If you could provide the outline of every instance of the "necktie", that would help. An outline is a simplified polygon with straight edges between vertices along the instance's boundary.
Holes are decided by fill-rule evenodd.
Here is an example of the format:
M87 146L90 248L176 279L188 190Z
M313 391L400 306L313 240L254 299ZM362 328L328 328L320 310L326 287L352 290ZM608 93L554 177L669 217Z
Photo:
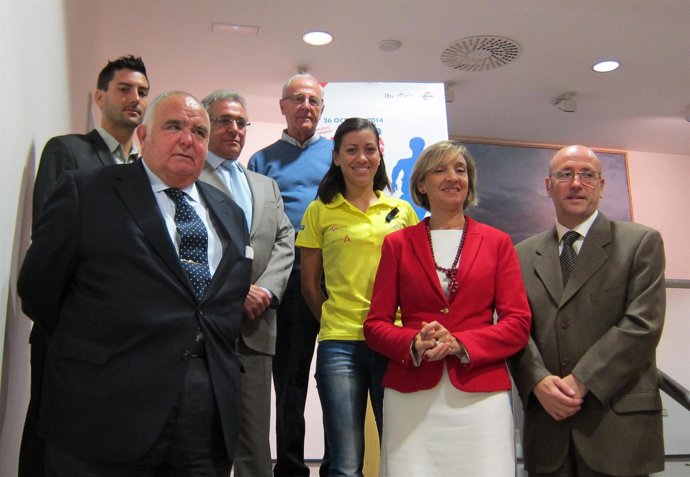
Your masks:
M566 285L573 268L577 255L573 247L573 243L577 240L580 234L574 231L569 231L563 236L562 240L563 244L560 256L560 260L563 284L565 288Z
M182 190L169 188L164 191L175 203L175 209L174 220L180 237L179 252L180 261L193 286L197 300L201 301L207 287L211 280L210 270L208 264L208 237L206 227L198 215L187 201Z
M236 161L225 160L221 166L229 172L230 180L230 188L233 199L241 208L244 212L247 224L248 230L251 230L252 218L252 200L251 193L246 180L243 176L243 172L239 168Z

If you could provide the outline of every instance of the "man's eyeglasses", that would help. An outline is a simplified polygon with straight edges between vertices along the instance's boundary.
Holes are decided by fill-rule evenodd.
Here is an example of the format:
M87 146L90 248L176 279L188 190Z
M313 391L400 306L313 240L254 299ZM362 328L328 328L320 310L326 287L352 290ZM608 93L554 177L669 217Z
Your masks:
M282 98L282 100L289 100L292 104L298 105L303 104L306 99L311 107L321 107L324 103L323 99L316 96L312 96L301 94L298 94Z
M556 170L551 173L551 175L556 181L564 183L565 182L572 182L575 176L578 176L579 180L582 184L586 184L590 185L593 184L601 178L601 173L589 170L586 170L575 172L571 170Z
M240 118L233 118L229 116L221 116L219 117L210 119L213 123L222 128L228 128L233 122L238 130L243 130L252 124L244 119Z

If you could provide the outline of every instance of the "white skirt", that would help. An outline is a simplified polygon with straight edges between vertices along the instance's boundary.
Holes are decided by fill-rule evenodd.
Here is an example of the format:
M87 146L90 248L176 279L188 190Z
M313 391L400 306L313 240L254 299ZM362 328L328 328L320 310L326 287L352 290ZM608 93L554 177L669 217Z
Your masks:
M389 388L385 388L383 410L383 430L381 452L380 477L515 477L515 463L514 426L509 391L482 393L468 393L453 387L444 368L444 375L438 385L431 389L409 393L401 393Z

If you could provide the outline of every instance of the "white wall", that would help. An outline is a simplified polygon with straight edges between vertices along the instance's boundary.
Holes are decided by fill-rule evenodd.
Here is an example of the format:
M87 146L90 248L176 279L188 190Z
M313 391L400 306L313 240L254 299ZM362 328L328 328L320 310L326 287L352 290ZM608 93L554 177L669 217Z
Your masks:
M3 67L0 82L4 105L0 128L2 146L0 184L3 200L0 212L0 308L8 319L0 321L0 336L5 336L0 387L0 476L16 475L16 460L28 393L28 334L30 323L27 319L15 313L16 303L13 298L17 264L22 242L20 235L23 216L24 176L33 177L35 159L45 140L58 129L65 130L69 128L71 115L68 91L67 51L65 40L62 6L59 1L2 1L0 5L0 48Z
M632 151L627 154L629 167L630 185L632 194L634 221L648 225L660 231L663 235L667 257L666 274L667 278L680 279L690 279L690 248L685 243L688 239L688 222L690 202L686 191L690 180L690 157L686 156L637 152Z

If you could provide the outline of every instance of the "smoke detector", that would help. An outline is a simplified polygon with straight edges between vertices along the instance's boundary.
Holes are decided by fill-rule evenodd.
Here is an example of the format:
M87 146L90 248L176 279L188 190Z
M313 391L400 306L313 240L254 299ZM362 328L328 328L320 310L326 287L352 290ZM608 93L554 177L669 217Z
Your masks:
M521 48L518 43L510 39L494 36L475 36L461 39L454 42L445 48L441 53L440 58L443 64L453 69L465 71L486 71L503 66L515 60L521 53Z

